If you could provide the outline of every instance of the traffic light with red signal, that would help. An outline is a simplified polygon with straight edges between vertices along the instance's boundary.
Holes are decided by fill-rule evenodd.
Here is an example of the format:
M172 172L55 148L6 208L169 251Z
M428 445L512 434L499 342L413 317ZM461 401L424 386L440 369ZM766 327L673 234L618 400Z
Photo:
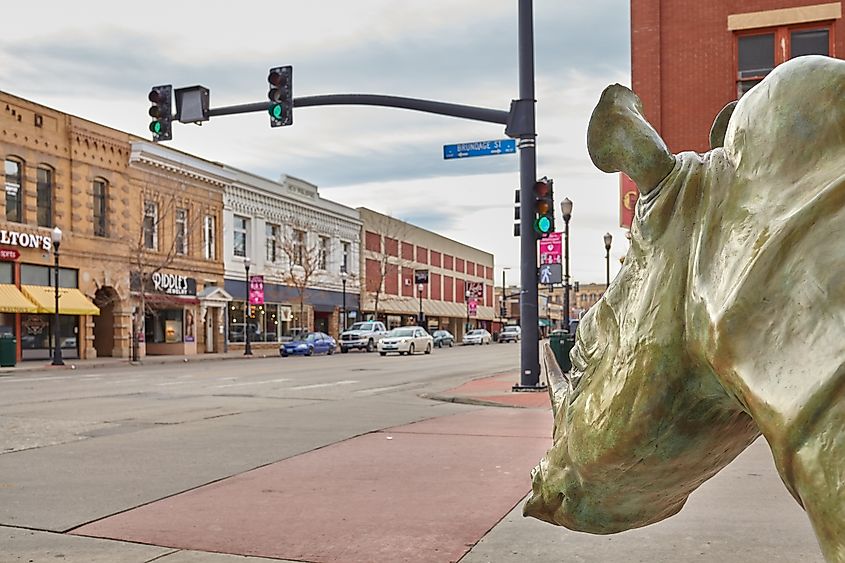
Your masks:
M276 127L292 125L292 111L293 107L292 84L292 65L271 68L268 75L268 79L269 87L268 96L270 103L268 110L270 115L270 121L271 127Z
M149 114L152 119L149 128L153 135L153 142L172 140L172 85L162 85L153 87L149 93L148 98L152 105L149 110Z
M549 236L555 229L554 207L553 194L553 181L544 177L536 182L534 186L535 212L535 218L533 224L535 232L542 238Z

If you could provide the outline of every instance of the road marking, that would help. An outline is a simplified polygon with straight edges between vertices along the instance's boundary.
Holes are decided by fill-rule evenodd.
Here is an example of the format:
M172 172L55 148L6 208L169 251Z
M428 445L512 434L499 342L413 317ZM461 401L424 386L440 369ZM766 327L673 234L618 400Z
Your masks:
M243 386L256 385L289 381L289 379L285 378L269 380L260 381L245 382L222 385L215 386L215 388L226 388Z
M315 384L302 386L292 387L288 390L300 390L313 389L327 387L331 387L339 385L346 385L358 383L358 380L344 380L336 382L331 383Z
M10 379L4 378L0 378L0 381L5 382L19 382L42 381L49 381L58 380L69 379L77 376L51 376L47 377L42 377L20 378Z
M171 381L173 382L168 382L156 384L158 386L166 386L184 384L190 382L178 381Z

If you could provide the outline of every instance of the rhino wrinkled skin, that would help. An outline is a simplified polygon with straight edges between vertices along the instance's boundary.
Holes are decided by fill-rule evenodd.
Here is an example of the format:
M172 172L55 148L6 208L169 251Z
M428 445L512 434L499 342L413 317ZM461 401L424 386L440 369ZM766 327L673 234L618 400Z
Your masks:
M526 515L582 532L609 534L658 522L680 511L691 492L723 468L761 434L767 439L783 483L809 516L826 561L845 562L845 61L814 56L797 58L782 65L717 118L711 136L711 152L672 154L642 115L640 100L623 85L608 86L594 111L588 130L588 147L594 163L605 172L627 172L640 189L629 250L621 272L579 325L569 379L550 381L555 419L552 448L533 471L533 493L523 510Z

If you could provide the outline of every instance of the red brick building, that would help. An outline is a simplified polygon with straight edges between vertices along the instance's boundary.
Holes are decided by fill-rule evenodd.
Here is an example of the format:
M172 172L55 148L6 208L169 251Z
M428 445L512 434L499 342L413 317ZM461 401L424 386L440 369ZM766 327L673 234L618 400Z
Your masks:
M646 116L674 153L686 150L707 151L710 126L720 109L756 84L775 66L791 58L806 54L823 54L842 58L845 54L845 22L842 18L842 1L821 3L810 0L631 0L632 88L642 100Z

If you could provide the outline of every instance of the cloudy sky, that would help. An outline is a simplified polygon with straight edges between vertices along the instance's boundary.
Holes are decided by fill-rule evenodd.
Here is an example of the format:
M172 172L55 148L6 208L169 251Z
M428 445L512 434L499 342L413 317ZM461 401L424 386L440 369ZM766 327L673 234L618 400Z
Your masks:
M376 0L292 2L192 0L152 4L91 0L68 2L16 2L4 10L4 31L0 39L0 90L148 138L147 95L151 85L172 83L176 87L200 84L211 89L211 107L265 101L267 69L290 63L294 68L294 97L338 93L371 93L414 97L505 110L518 95L517 0ZM518 185L518 157L514 155L443 161L443 144L505 138L502 126L388 108L334 106L296 109L292 127L270 129L266 113L216 117L202 127L174 123L172 147L274 178L286 173L319 185L321 195L353 207L368 206L496 254L496 281L506 266L509 283L518 281L518 240L512 236L514 190ZM604 232L613 233L612 270L616 271L627 244L618 225L618 178L595 170L585 150L585 132L590 113L604 86L616 82L630 84L628 1L618 0L575 2L534 0L538 175L554 178L556 201L569 197L575 204L570 228L572 278L585 282L604 281Z

